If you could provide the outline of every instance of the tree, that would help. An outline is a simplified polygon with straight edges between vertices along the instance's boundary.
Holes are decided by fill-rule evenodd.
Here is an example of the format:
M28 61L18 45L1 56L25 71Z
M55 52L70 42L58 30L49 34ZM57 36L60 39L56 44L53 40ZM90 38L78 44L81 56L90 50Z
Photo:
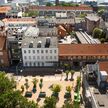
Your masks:
M104 40L106 39L102 38L100 39L101 43L104 43L106 41Z
M38 105L37 104L33 102L29 102L26 98L21 95L20 91L16 90L14 90L14 86L15 87L13 83L14 82L16 82L12 79L7 77L5 73L4 72L0 72L0 108L38 108Z
M26 17L34 17L38 16L39 13L36 11L28 11L24 13L23 16Z
M15 85L16 85L14 80L12 79L14 78L10 79L8 78L4 72L0 72L0 95L2 92L2 94L8 91L11 91L14 87L15 89Z
M50 2L47 2L46 6L52 6L54 5Z
M46 97L44 103L44 108L56 108L56 102L57 102L56 98L52 96L53 97Z
M68 80L68 76L69 72L68 70L65 71L66 75L66 80Z
M73 80L73 76L75 72L76 71L72 70L70 71L71 75L71 80Z
M55 93L59 93L61 90L61 86L59 84L55 84L53 85L51 90Z
M28 83L28 79L25 79L25 85L27 92L29 87Z
M69 93L71 93L72 89L72 87L70 86L66 86L66 91Z
M33 82L33 88L36 88L36 86L38 82L38 81L35 77L32 82Z
M71 101L66 101L62 107L63 108L77 108L75 107L74 107Z
M98 28L95 28L93 31L93 37L96 38L100 38L102 34L102 30Z
M98 15L101 16L102 16L105 11L104 9L100 9L98 12Z
M22 94L24 91L24 87L25 86L21 85L21 90Z
M43 83L43 79L41 77L40 81L39 86L42 92Z

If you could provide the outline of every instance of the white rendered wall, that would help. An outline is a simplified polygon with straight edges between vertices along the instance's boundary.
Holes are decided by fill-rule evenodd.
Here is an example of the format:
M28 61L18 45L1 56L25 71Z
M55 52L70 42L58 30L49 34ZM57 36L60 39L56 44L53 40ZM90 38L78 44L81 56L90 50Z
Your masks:
M58 48L22 48L22 52L23 66L40 66L38 65L43 66L44 63L44 66L53 66L54 63L52 62L58 62ZM48 51L46 54L46 49ZM35 53L33 51L34 49ZM26 51L26 53L23 52ZM39 52L40 53L37 52L38 50ZM43 52L44 53L41 52L42 50ZM30 54L29 52L30 49ZM56 54L55 52L56 49Z

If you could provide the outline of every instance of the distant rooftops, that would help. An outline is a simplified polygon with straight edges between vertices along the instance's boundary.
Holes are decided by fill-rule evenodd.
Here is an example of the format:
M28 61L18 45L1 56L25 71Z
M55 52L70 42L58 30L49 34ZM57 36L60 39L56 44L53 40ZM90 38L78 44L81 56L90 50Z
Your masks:
M11 11L11 6L0 6L0 13L7 13L10 9Z
M6 18L2 20L5 22L35 22L37 21L33 18L29 17L24 17L20 18Z
M66 6L30 6L30 9L35 10L44 10L42 11L47 10L87 10L92 11L93 9L91 7L87 6L75 6L71 7L70 5L70 7Z

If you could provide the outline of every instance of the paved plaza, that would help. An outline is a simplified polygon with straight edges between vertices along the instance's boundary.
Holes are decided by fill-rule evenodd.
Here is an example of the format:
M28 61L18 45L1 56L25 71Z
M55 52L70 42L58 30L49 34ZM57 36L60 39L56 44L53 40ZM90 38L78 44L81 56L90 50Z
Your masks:
M64 103L65 100L64 95L66 91L66 86L72 86L73 88L71 92L72 97L72 101L74 97L74 89L76 85L76 80L79 75L80 77L80 73L79 72L75 72L74 76L73 77L74 80L73 81L67 80L69 81L65 81L66 76L65 73L63 75L59 74L52 75L48 75L41 77L42 76L34 76L36 77L32 76L26 76L28 77L20 76L15 76L15 78L17 82L17 89L20 90L21 90L21 85L24 85L25 83L25 79L28 79L29 88L28 91L32 91L33 87L32 79L33 80L35 78L39 79L38 80L37 86L37 90L36 93L32 93L32 97L27 99L32 100L36 102L39 94L40 93L39 82L42 77L43 80L43 84L42 91L45 92L46 92L46 96L51 96L52 92L50 89L50 86L54 84L58 84L61 85L61 90L59 94L59 101L57 103L57 108L61 108ZM43 101L44 103L45 98L41 98L39 102L39 105L42 106L43 106ZM70 73L69 75L69 78L68 79L72 78L71 77ZM23 94L24 97L26 90L26 89L25 90Z

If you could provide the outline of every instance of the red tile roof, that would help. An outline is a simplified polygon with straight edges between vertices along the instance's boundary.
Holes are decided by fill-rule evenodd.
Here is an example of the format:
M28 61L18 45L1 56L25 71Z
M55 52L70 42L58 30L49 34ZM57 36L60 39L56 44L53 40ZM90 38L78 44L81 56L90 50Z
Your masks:
M108 74L108 61L104 62L106 61L102 62L99 62L99 65L100 71L106 71Z
M108 56L108 44L59 44L59 56L81 56L79 55L84 56L94 56L92 55L97 56L99 56L97 55L101 56L105 55Z
M32 22L32 21L34 22L37 21L33 18L6 18L2 20L5 22L19 22L17 21L22 22Z
M2 6L4 7L0 7L0 13L7 13L10 9L11 11L11 7L9 6Z
M71 7L63 6L30 6L30 8L28 9L33 10L93 10L91 7L87 6L78 6L74 7L76 6L73 7L69 6Z

